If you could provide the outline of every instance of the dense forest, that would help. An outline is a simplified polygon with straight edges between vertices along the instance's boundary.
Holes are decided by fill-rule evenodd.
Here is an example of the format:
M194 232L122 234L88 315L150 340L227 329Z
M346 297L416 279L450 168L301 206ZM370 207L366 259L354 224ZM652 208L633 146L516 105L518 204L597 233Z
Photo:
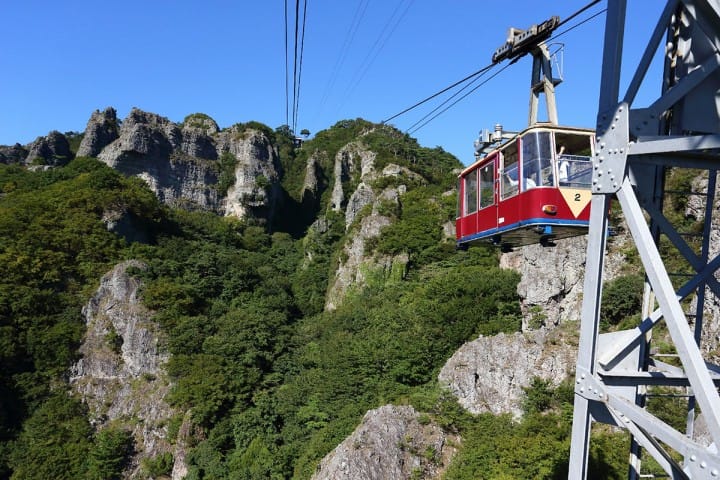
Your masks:
M0 479L120 479L134 448L131 434L120 424L96 430L88 420L87 407L68 387L69 368L78 358L85 327L82 310L103 275L121 260L138 259L148 267L130 272L143 282L142 299L163 332L163 349L171 354L166 370L173 386L167 401L180 412L190 412L197 434L187 457L189 479L310 478L321 459L351 433L367 410L386 404L408 404L463 440L443 479L567 478L573 389L569 383L556 388L538 378L526 392L523 417L467 414L436 381L439 369L458 347L477 336L519 331L522 319L517 294L518 273L498 268L498 252L489 247L456 252L453 241L443 236L442 225L455 217L454 174L462 164L440 148L428 149L392 128L375 128L362 120L342 121L294 150L291 131L250 124L273 138L282 163L283 213L270 222L224 217L208 212L183 210L162 205L141 180L125 177L94 158L75 158L65 166L45 170L0 164ZM395 162L416 172L422 181L409 182L399 205L389 204L383 213L394 221L366 246L367 254L407 254L408 263L401 271L369 272L365 287L351 290L333 312L324 309L330 279L357 224L346 227L343 215L328 208L329 192L310 202L300 196L307 158L313 152L323 152L324 171L332 173L332 160L341 147L361 136L363 143L376 154L376 169ZM593 478L625 478L627 437L600 428L593 443ZM109 231L102 218L109 209L131 213L140 241ZM160 478L169 474L173 459L164 455L144 461L143 478ZM184 414L180 413L167 425L171 442L176 435ZM396 180L381 177L373 187L381 188ZM612 319L628 314L621 304ZM326 228L314 228L320 217Z

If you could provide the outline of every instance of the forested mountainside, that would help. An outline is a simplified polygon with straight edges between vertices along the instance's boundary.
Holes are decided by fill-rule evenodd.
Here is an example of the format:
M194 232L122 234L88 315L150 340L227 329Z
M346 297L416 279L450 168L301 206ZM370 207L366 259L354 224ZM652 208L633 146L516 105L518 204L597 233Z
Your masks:
M563 355L572 355L576 321L568 312L578 300L576 275L565 269L562 285L550 286L544 299L519 271L538 277L538 256L566 258L583 245L567 243L550 253L517 252L499 267L499 252L489 247L455 252L452 222L455 215L455 181L460 162L440 148L428 149L394 128L357 119L339 122L296 149L288 127L274 129L252 122L220 130L211 118L195 113L179 124L136 109L122 122L111 109L94 113L84 134L51 134L28 145L0 148L0 479L225 478L566 478L573 392ZM613 329L638 303L633 252L618 243L617 285L607 288L606 328ZM601 427L594 432L592 478L625 478L627 436ZM503 358L525 372L505 388L490 389L487 382L503 382Z

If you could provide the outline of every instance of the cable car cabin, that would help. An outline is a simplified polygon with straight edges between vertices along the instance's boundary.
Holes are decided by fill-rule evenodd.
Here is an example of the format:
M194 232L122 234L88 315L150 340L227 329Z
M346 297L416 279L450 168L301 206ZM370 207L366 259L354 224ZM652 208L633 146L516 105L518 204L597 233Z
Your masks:
M456 222L456 232L458 249L482 242L490 242L501 247L506 251L514 247L537 243L551 247L553 240L586 233L589 223L590 202L591 160L594 144L594 132L590 130L544 124L535 124L495 149L460 173L458 189L458 216Z

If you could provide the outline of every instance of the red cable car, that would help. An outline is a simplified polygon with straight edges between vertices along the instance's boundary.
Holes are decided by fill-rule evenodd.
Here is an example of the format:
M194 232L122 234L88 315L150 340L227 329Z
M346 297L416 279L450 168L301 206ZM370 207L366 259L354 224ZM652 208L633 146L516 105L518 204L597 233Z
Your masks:
M549 123L536 123L530 127L501 144L461 172L459 176L456 233L458 249L482 242L489 242L507 251L515 247L536 243L552 247L553 240L587 233L589 223L590 201L591 161L594 145L594 130L559 126Z

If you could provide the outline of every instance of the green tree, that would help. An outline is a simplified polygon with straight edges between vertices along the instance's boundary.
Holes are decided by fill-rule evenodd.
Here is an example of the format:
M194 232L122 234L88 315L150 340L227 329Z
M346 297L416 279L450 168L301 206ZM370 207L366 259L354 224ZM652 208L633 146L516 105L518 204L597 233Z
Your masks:
M92 446L89 453L88 467L87 476L88 480L116 480L121 479L123 470L133 452L133 440L130 432L120 429L110 427L99 431L96 435Z

